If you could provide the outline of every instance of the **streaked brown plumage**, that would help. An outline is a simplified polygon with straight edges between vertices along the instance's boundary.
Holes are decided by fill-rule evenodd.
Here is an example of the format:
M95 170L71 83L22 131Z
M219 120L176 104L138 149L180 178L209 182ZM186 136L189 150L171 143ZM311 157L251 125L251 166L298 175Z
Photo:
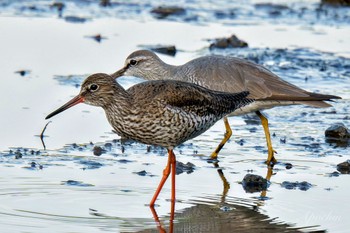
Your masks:
M330 95L324 95L306 91L298 87L283 80L273 73L261 66L242 59L215 55L206 56L197 58L179 66L173 66L165 63L153 52L146 50L139 50L130 54L126 60L123 68L112 74L113 77L128 76L134 76L150 80L158 80L171 79L191 82L213 90L235 93L245 91L249 91L249 97L257 100L237 110L229 115L241 115L255 111L260 118L264 129L268 147L268 154L267 164L276 162L269 132L267 119L259 111L277 106L297 104L304 104L316 107L327 107L332 106L323 100L338 99L341 97ZM212 153L212 158L216 158L219 151L231 135L231 130L226 117L224 117L227 134L216 150Z
M167 148L169 154L168 163L164 172L163 178L151 202L152 207L160 191L171 170L173 171L173 184L172 201L175 197L175 156L172 151L174 147L186 141L199 135L209 129L213 124L226 115L253 101L245 97L250 93L244 92L236 94L213 91L197 85L181 81L167 80L161 80L145 82L135 85L127 90L123 89L112 77L106 74L95 74L88 77L82 85L79 95L46 117L46 120L57 114L79 103L83 102L90 105L99 106L104 109L109 122L117 133L121 136L139 141L146 144L162 146Z

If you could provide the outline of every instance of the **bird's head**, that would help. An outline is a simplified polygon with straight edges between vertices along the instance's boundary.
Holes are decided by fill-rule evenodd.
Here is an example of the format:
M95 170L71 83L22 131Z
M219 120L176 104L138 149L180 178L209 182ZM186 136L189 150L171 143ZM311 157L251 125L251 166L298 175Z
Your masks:
M147 50L139 50L132 53L126 58L125 62L124 67L119 70L110 76L114 77L112 78L117 78L121 76L132 76L149 80L153 80L155 76L151 74L153 74L157 72L162 73L160 69L162 69L162 64L160 63L163 63L157 55L151 51Z
M90 105L103 107L107 105L113 98L115 91L115 87L119 86L111 76L106 74L98 73L90 76L84 81L81 87L80 93L75 97L59 108L47 116L45 119L48 119L64 111L69 108L74 106L80 103L85 103Z

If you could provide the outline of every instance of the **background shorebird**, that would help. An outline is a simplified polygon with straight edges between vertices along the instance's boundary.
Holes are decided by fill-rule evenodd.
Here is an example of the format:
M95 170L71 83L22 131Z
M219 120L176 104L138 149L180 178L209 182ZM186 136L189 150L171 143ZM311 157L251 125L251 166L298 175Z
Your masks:
M294 85L283 80L273 73L262 66L242 59L231 57L212 55L197 58L183 65L175 66L164 63L155 53L147 50L140 50L132 53L127 57L124 67L111 75L116 78L122 76L133 76L149 80L159 80L170 79L191 82L213 90L235 93L245 91L249 91L249 97L257 100L232 113L231 116L238 115L243 115L254 111L259 117L263 126L267 143L268 153L267 164L278 162L274 156L275 151L273 149L267 119L259 110L268 109L277 106L291 105L296 104L303 104L315 107L329 107L332 106L323 100L340 99L340 97L332 95L325 95L306 91ZM211 155L211 159L216 159L219 152L224 145L231 136L232 132L227 117L224 117L224 121L226 130L225 137Z
M190 83L180 81L168 80L163 80L144 82L133 86L127 90L123 89L115 80L114 78L106 74L95 74L90 76L83 82L80 93L74 98L47 116L47 119L79 103L85 103L90 105L102 107L105 111L108 120L116 132L121 136L147 144L161 146L167 148L168 152L168 161L163 173L162 179L149 205L153 206L164 184L170 173L172 173L172 204L175 200L175 186L176 160L173 150L174 147L184 142L201 134L211 127L213 124L226 115L247 104L252 102L252 99L245 98L250 94L246 91L238 94L218 92Z

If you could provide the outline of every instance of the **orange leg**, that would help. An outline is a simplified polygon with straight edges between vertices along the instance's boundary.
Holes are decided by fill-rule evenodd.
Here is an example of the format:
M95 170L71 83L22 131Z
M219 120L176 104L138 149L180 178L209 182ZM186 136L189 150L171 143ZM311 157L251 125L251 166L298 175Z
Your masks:
M266 160L267 165L274 164L277 162L277 161L274 156L274 155L276 152L272 147L271 137L270 134L268 125L268 121L266 117L259 111L256 111L256 113L259 117L261 121L261 123L264 129L266 139L268 150L268 155L267 162Z
M175 184L176 164L176 160L175 155L173 152L173 150L168 150L168 161L166 166L164 170L163 171L163 176L153 197L150 203L150 206L153 207L158 196L172 169L173 169L172 174L172 195L171 193L172 208L174 208L175 202Z

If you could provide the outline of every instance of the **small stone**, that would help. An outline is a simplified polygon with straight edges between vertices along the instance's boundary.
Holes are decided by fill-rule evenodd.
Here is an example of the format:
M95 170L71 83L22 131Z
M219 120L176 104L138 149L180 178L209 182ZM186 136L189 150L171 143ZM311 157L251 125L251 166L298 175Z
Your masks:
M292 168L294 166L290 163L286 163L285 166L287 170L288 168L288 170Z
M23 157L21 152L17 151L16 153L15 151L15 159L19 159Z
M95 146L93 149L93 153L95 156L99 156L103 154L104 152L105 154L105 150L101 147L99 146Z
M195 169L195 165L192 163L188 162L185 164L179 161L176 161L176 173L177 175L182 173L185 172L188 174L192 173Z
M171 56L175 56L175 55L177 51L175 46L173 45L168 45L170 46L164 45L166 46L159 45L155 45L157 46L147 46L147 48L155 52Z
M151 10L151 13L155 15L156 18L161 19L165 18L171 15L182 15L186 12L184 8L175 6L160 6Z
M31 72L28 70L19 70L14 73L17 73L21 75L21 76L25 76Z
M287 189L298 189L304 191L306 191L313 186L313 185L305 181L299 182L293 182L286 181L282 182L281 186Z
M144 170L137 172L134 173L140 176L146 176L147 174L148 173Z
M221 38L215 39L215 41L214 42L210 44L209 49L213 49L218 48L216 49L234 48L239 48L248 47L248 46L247 42L244 41L239 39L236 35L232 35L231 37L227 38Z
M350 6L350 1L348 0L321 0L321 5L339 6Z
M347 161L340 163L337 165L337 170L342 174L350 174L350 160L347 160Z
M266 190L268 190L267 189L269 185L269 181L261 176L253 174L248 174L243 178L242 183L243 189L248 193L260 192Z
M325 135L327 138L336 139L350 139L350 132L348 128L342 123L337 123L333 125L326 129L325 134Z

